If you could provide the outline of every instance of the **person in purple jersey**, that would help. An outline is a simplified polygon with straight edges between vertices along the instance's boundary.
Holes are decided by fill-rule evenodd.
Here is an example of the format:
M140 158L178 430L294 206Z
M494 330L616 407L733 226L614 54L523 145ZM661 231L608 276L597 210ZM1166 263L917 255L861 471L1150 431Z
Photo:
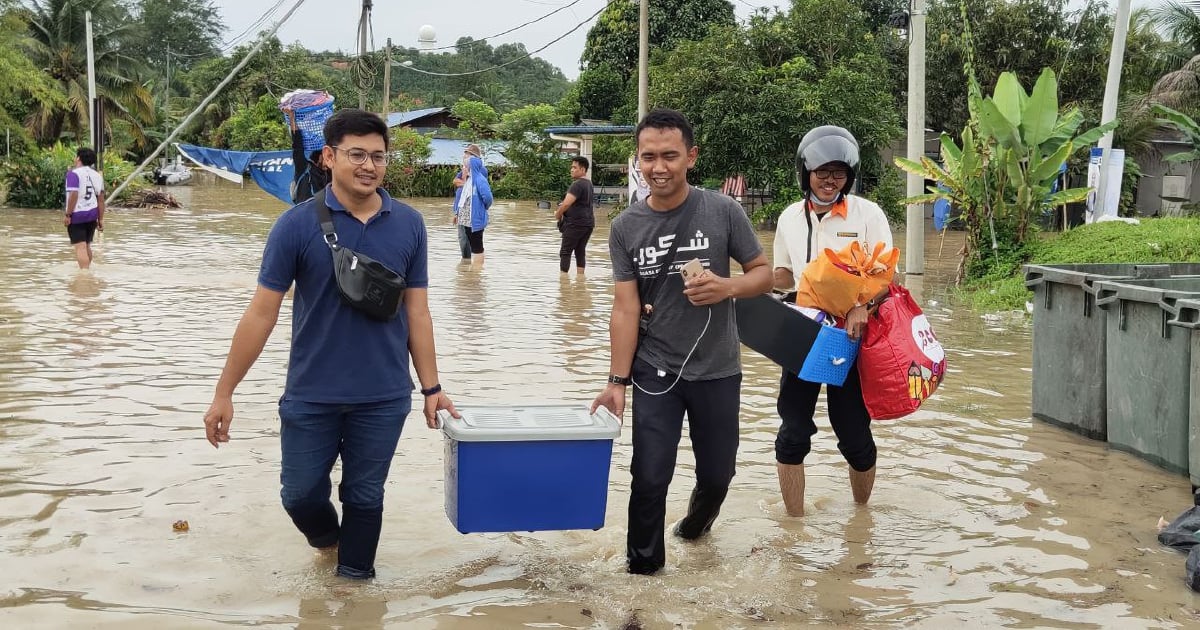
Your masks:
M91 246L96 230L102 231L105 208L104 195L104 182L100 173L95 169L97 158L95 151L87 147L82 147L77 150L73 168L66 175L66 202L63 223L67 230L70 241L73 246L78 266L82 269L88 269L94 257Z
M427 236L422 215L408 205L392 199L380 186L388 160L388 129L379 115L348 108L335 113L325 124L323 158L331 173L331 184L313 198L282 213L267 237L255 293L236 330L213 400L204 418L207 440L215 447L230 441L234 390L260 354L276 322L285 296L294 286L291 344L285 390L279 401L282 504L311 547L337 552L337 575L354 579L373 579L382 523L384 486L406 416L411 412L414 385L410 372L410 357L420 383L426 425L436 429L439 409L460 417L439 383L432 319L428 305ZM339 246L369 257L404 277L406 285L402 308L394 318L379 322L342 300L335 276L332 254L318 220L318 202L327 205ZM342 510L340 521L331 499L331 469L340 457L343 466L338 495Z

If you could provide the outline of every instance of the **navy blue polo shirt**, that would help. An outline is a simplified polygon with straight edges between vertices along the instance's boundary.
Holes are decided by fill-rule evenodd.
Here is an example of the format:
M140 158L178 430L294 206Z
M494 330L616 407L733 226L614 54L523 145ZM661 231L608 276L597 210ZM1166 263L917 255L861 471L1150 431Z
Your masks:
M398 315L388 322L376 321L343 302L336 285L331 252L325 241L316 215L315 200L307 200L282 213L268 235L258 281L262 287L284 293L295 283L292 338L285 393L286 398L315 403L354 403L377 402L411 395L412 383L409 366L407 310L402 306ZM374 258L405 277L408 288L428 288L427 237L422 215L409 206L391 198L381 187L382 209L364 224L349 214L328 186L326 197L340 245Z

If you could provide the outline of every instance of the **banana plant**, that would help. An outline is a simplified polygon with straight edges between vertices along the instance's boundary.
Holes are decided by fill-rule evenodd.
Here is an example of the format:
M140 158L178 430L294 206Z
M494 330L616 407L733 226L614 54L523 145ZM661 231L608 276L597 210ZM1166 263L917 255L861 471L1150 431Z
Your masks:
M1190 162L1200 160L1200 124L1188 115L1165 106L1157 104L1152 107L1152 111L1160 117L1159 122L1166 125L1171 125L1183 133L1192 150L1173 154L1164 158L1168 162Z
M963 145L958 147L948 135L942 135L943 167L924 157L920 162L899 158L895 162L901 169L937 183L929 188L929 194L906 198L905 203L925 203L942 197L962 209L969 233L968 247L976 252L982 240L984 222L1011 225L1018 246L1026 241L1031 221L1042 209L1084 200L1089 192L1086 187L1050 192L1063 165L1077 149L1094 143L1106 132L1116 127L1116 121L1076 134L1085 119L1077 108L1059 109L1056 74L1048 68L1041 73L1031 93L1027 93L1012 72L1001 73L991 97L982 96L971 72L968 77L974 89L969 90L970 118L962 134Z

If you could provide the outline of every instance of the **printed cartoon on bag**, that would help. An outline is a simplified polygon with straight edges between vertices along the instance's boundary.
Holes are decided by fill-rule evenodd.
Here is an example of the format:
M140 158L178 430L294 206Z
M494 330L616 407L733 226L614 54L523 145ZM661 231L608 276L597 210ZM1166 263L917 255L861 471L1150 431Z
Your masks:
M915 361L910 363L908 375L909 391L910 398L921 403L931 396L944 379L946 364L944 350L934 333L927 318L923 315L918 315L912 319L912 334L914 343L930 363L929 367Z

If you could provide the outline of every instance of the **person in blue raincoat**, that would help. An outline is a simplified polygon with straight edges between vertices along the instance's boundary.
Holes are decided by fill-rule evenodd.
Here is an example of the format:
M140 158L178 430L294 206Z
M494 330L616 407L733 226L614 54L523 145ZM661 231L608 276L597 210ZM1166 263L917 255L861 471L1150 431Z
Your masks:
M483 234L489 222L489 209L493 202L493 198L487 171L482 162L480 148L475 144L469 144L464 152L463 184L456 197L454 222L459 226L459 230L467 236L471 252L472 268L482 269L484 257Z

